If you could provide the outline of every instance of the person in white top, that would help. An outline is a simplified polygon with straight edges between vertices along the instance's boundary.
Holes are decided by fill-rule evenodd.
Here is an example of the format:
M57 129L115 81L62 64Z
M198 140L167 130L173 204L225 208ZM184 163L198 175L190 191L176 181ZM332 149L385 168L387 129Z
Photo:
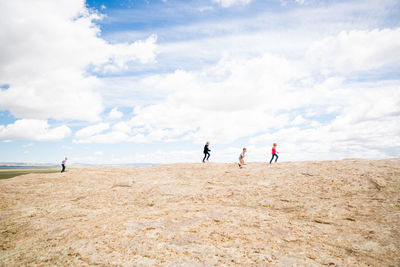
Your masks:
M62 164L62 168L61 172L65 172L66 164L66 163L68 159L66 156L64 160L63 159L61 166Z
M242 167L245 163L244 161L244 157L246 157L246 155L247 149L245 148L243 148L243 152L240 154L239 158L239 162L238 164L241 169Z

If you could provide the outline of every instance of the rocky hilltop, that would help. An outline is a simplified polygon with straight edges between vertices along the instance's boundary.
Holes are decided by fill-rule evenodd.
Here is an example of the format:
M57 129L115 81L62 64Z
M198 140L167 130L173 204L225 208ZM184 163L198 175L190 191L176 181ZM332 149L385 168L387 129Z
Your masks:
M400 158L375 161L350 159L340 161L308 162L287 162L270 165L266 163L249 163L241 170L234 164L209 163L205 164L176 164L137 168L125 167L115 167L71 169L67 173L31 174L0 181L0 266L38 265L43 266L229 266L400 266Z

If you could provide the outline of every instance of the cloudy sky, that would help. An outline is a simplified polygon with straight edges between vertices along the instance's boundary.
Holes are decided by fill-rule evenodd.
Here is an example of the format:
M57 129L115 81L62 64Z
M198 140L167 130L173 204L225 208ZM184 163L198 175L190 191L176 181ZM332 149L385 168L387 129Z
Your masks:
M204 142L211 141L211 161L230 162L236 161L242 147L248 147L248 161L265 161L270 158L271 143L277 142L281 161L357 158L379 159L400 156L400 2L396 0L345 0L341 1L293 0L86 0L0 0L0 162L58 162L68 155L70 162L93 163L140 163L201 162Z

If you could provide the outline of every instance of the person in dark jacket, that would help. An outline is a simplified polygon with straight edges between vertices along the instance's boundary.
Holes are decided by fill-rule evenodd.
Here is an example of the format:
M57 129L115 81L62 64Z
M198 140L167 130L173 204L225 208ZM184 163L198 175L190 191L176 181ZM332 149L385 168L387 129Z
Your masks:
M203 162L204 163L206 159L208 162L210 155L209 151L212 151L208 148L209 144L209 141L207 141L204 147L204 152L203 150L204 155Z
M62 168L61 173L64 172L65 172L66 164L66 163L68 159L66 156L64 160L63 159L61 166L62 164Z

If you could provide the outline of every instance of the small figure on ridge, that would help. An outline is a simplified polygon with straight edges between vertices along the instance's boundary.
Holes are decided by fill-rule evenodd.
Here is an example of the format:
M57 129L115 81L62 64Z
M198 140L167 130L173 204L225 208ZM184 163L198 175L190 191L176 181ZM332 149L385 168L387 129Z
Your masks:
M241 169L244 164L245 166L244 157L246 157L247 148L246 150L246 148L243 148L243 152L239 155L239 162L238 164Z
M276 155L280 152L276 151L277 144L275 143L273 143L272 152L272 157L270 161L270 165L271 164L274 158L275 157L276 157L275 161L276 163L278 159L278 155Z
M211 151L208 147L210 142L208 141L207 141L204 147L204 152L203 150L204 155L203 162L204 163L206 159L208 162L210 155L209 151Z
M66 156L64 160L63 159L61 166L62 164L62 168L61 173L64 172L65 172L66 164L66 163L68 159Z

